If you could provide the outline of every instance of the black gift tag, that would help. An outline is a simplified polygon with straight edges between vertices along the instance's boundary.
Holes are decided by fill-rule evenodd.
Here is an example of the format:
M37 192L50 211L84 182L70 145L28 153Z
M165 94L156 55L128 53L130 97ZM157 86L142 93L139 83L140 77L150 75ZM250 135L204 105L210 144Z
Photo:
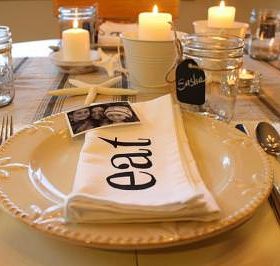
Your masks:
M205 103L205 74L203 70L199 68L197 64L194 60L190 59L186 59L177 66L176 71L176 87L177 97L180 102L185 103L197 105L201 105Z

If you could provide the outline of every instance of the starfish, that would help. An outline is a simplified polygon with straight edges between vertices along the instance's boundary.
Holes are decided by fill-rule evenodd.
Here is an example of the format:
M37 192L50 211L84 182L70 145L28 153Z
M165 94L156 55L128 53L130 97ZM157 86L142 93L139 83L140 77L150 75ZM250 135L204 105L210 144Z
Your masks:
M100 48L99 47L97 51L101 59L100 61L95 61L94 60L93 65L99 67L104 68L107 73L109 77L113 77L115 72L117 71L122 72L123 70L120 63L120 58L119 53L118 53L114 55L109 55L103 52L104 51Z
M122 76L117 76L99 84L91 83L89 83L74 79L69 79L69 83L76 87L81 88L81 87L88 88L99 86L102 86L111 87L121 82L122 80Z
M83 82L78 80L70 79L68 80L71 84L76 86L77 87L54 90L50 90L49 89L48 94L54 96L70 96L87 95L86 99L85 100L84 105L88 105L92 103L96 98L98 94L109 95L135 95L139 92L138 91L134 89L118 88L112 88L110 87L121 81L121 76L119 76L99 84L92 84Z

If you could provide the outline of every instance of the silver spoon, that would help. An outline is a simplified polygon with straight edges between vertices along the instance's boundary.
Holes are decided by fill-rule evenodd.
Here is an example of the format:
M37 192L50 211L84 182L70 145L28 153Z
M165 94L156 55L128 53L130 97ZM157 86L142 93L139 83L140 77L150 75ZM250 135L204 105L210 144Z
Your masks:
M259 143L264 150L268 153L272 155L276 156L280 155L280 136L274 127L272 126L268 123L264 122L260 122L257 126L256 131L256 136Z
M280 152L280 137L278 133L274 127L268 123L264 122L260 122L257 126L256 131L256 136L258 141L260 145L264 150L266 152L271 155L275 156L279 158ZM280 189L279 185L274 183L273 186L272 193L269 199L272 206L275 210L275 212L278 222L280 221Z

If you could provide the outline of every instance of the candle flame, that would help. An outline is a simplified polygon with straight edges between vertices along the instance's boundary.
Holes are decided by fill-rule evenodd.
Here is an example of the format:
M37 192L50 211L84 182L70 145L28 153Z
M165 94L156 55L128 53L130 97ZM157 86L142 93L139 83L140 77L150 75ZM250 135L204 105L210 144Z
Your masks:
M158 13L159 12L158 7L157 5L154 5L153 9L153 13Z
M236 79L235 77L231 76L230 75L227 79L228 86L229 85L235 85Z
M272 47L274 45L275 39L273 37L269 42L269 47Z
M76 28L74 29L78 28L78 20L76 19L74 19L73 24L73 28Z
M220 7L223 8L225 7L225 1L222 0L220 3Z
M241 71L241 75L247 74L245 73L247 72L246 69L242 69Z

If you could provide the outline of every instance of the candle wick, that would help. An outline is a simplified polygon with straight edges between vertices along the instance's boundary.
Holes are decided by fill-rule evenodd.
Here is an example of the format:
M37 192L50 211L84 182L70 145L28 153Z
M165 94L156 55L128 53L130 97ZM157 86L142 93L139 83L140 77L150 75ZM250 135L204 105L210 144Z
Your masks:
M220 3L220 7L223 8L225 7L225 1L222 0Z
M156 14L159 12L158 7L157 5L154 5L153 9L153 13Z
M73 22L73 28L77 29L78 27L78 19L75 19Z

